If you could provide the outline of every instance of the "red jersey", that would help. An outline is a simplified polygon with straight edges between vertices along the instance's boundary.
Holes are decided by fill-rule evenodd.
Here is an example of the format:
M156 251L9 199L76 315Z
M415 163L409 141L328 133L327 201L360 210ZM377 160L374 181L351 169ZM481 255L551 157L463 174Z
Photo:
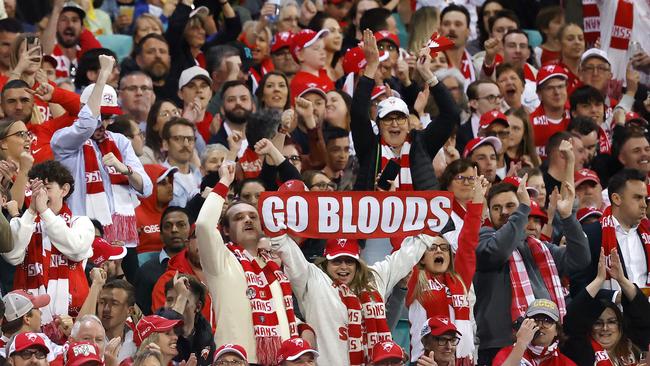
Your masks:
M545 148L546 144L551 136L558 132L564 131L567 129L570 119L569 111L566 110L561 120L555 120L551 119L546 115L542 105L540 105L530 116L530 122L533 130L534 140L537 152L541 158L546 158Z

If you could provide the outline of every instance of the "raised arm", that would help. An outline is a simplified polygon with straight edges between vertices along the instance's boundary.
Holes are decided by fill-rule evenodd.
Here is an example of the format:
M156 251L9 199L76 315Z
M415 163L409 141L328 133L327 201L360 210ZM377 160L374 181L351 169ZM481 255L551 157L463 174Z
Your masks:
M379 60L378 51L375 38L371 31L367 30L363 31L364 44L363 49L367 64L363 74L359 79L354 92L351 112L351 123L350 127L355 148L357 152L358 156L362 156L370 151L375 142L374 133L371 123L370 115L371 99L371 94L375 84L374 78L379 66Z
M458 249L455 255L454 262L454 268L461 277L467 288L471 287L473 278L476 270L476 248L478 243L484 197L490 183L482 176L475 180L473 188L473 197L471 202L467 204L467 211L464 217L464 223L458 238ZM476 169L475 170L475 176L477 176Z
M292 289L297 298L302 299L308 290L308 282L310 277L317 276L328 276L315 265L308 262L300 249L293 239L286 234L280 236L271 238L271 246L278 254L282 261L284 270L291 283Z
M79 319L86 315L92 314L93 315L97 315L97 306L99 301L99 297L104 284L105 284L107 277L107 273L103 269L99 267L94 267L90 272L91 283L88 295L81 308L76 318Z

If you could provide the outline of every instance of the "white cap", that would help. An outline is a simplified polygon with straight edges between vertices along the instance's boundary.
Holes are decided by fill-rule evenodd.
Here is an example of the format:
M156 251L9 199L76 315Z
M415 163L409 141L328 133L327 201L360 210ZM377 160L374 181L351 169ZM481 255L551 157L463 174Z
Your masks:
M209 9L205 6L200 6L191 11L189 18L191 18L197 15L205 17L204 16L210 15L209 14Z
M20 318L25 315L31 310L35 308L41 308L49 304L51 298L47 294L36 296L34 296L22 290L15 290L5 295L2 299L5 306L5 311L4 318L8 321L12 321Z
M105 85L103 91L102 99L101 104L101 108L100 112L103 114L121 114L123 113L120 107L119 107L117 94L114 88L109 85ZM80 97L80 102L83 104L87 104L91 94L96 84L94 83L87 86L83 91Z
M162 175L158 177L156 183L159 183L166 179L168 176L173 174L177 172L178 170L178 168L174 166L175 167L169 167Z
M382 118L392 112L401 112L407 116L409 115L409 111L408 107L404 101L395 97L391 96L379 103L377 108L378 114L378 118Z
M204 69L198 66L193 66L184 70L181 74L178 85L178 90L180 90L194 79L200 77L206 80L211 85L212 81L207 70Z
M611 62L606 52L600 49L596 48L591 48L584 52L582 56L581 55L581 59L580 63L582 64L588 59L593 57L597 57L602 59L608 63L611 67Z

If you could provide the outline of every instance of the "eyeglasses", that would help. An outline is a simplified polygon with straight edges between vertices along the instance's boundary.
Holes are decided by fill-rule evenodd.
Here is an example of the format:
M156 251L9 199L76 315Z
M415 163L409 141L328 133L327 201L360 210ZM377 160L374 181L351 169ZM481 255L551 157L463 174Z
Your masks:
M609 328L618 328L619 324L618 320L612 319L614 320L601 321L603 320L598 320L593 324L593 328L598 330L603 329L607 326Z
M400 125L404 125L408 122L408 118L404 116L394 116L392 117L385 117L380 120L382 125L389 126L395 124Z
M443 252L448 252L450 249L450 244L446 243L442 243L440 244L431 244L431 245L427 250L431 252L434 252L438 250L438 249Z
M488 96L481 97L477 97L478 100L483 99L487 100L488 102L493 103L497 101L497 100L499 101L503 99L503 96L501 95L486 95Z
M297 162L301 161L301 159L299 155L289 155L291 156L286 156L284 157L292 162Z
M31 358L35 356L37 360L38 359L41 360L46 358L46 353L42 350L38 349L34 350L28 350L30 349L19 352L18 353L18 354L22 359L26 361L31 359Z
M17 136L23 139L24 140L31 140L33 136L32 132L31 132L27 130L22 130L24 131L19 131L8 135L1 139L5 139L8 138L12 136Z
M436 337L434 338L439 346L443 346L447 344L454 346L458 345L460 341L460 338L456 337L448 338L450 337Z
M179 135L175 136L170 136L170 140L171 140L177 143L184 143L191 144L195 143L196 139L196 137L194 136L182 136Z
M556 322L552 319L547 317L535 317L537 318L532 318L538 326L546 328L548 328L554 325L555 323Z
M592 65L588 65L590 66L585 66L581 68L583 72L584 71L589 73L593 73L594 71L598 71L599 73L603 73L608 72L611 70L610 67L603 65L596 66Z
M458 175L453 178L453 179L461 182L466 184L470 184L474 182L475 181L477 177L475 176L468 176Z
M220 366L241 366L245 365L244 361L240 360L231 360L233 361L225 360L220 360L215 362L215 365Z
M158 114L159 117L165 118L174 117L178 117L181 115L179 110L177 109L173 109L175 110L167 111L163 111Z
M397 52L397 46L391 43L385 43L377 46L379 51Z
M311 188L315 187L322 190L330 189L335 190L337 189L337 184L333 182L321 182L313 184L310 188Z
M139 89L142 93L153 91L153 87L145 85L140 86L134 85L130 85L132 86L127 86L122 88L121 90L125 90L131 92L135 92Z

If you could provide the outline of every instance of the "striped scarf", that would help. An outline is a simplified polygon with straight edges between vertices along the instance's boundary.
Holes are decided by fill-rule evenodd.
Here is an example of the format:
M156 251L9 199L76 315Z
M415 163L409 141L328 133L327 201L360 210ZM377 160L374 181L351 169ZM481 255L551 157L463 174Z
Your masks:
M595 354L595 361L594 366L614 366L614 364L610 358L607 352L598 342L591 338L590 341Z
M88 294L89 288L85 275L83 266L81 262L74 262L63 255L51 241L47 234L46 226L42 222L39 215L35 221L35 227L22 264L17 266L14 281L14 289L22 289L34 295L48 294L51 299L50 304L42 309L43 324L51 323L55 316L63 314L76 316ZM65 202L58 216L70 227L75 220ZM70 286L71 282L75 286Z
M614 22L611 34L610 45L611 48L627 51L631 37L634 19L634 5L632 0L617 0L617 5ZM597 4L598 0L582 0L584 35L588 48L593 46L600 35L600 11Z
M531 251L535 263L540 272L545 285L550 294L551 298L558 306L560 314L560 319L562 319L566 313L566 306L561 281L553 258L548 248L540 241L533 237L528 237L527 244ZM512 292L511 317L513 321L520 317L524 316L529 304L533 302L535 298L523 259L518 249L516 249L511 256L509 261Z
M106 132L104 138L96 144L102 156L97 156L95 148L95 142L89 139L82 146L84 156L86 187L86 215L92 219L96 219L104 226L105 238L108 242L121 241L128 243L138 243L138 236L134 202L131 198L128 179L127 177L119 173L112 167L104 166L109 175L113 199L113 205L115 212L111 213L108 197L105 191L99 164L102 157L109 153L113 153L118 160L123 161L122 155L110 133Z
M349 358L351 366L358 366L367 364L372 357L372 349L377 343L392 339L391 333L386 320L386 312L384 302L380 294L376 291L363 291L357 296L347 285L341 284L335 285L338 289L341 300L346 307L348 315L347 334L347 338L349 349Z
M411 145L410 141L410 137L407 137L400 149L400 155L396 156L391 147L382 138L380 143L381 147L381 169L384 169L389 160L395 160L399 163L401 168L399 173L395 180L395 186L398 191L412 191L413 187L410 166L410 157L409 157Z
M246 294L251 304L252 316L258 363L262 365L275 365L277 361L277 356L282 342L277 312L284 309L276 309L271 289L273 282L277 281L282 290L284 307L289 324L290 337L298 337L295 313L294 315L292 294L289 280L279 266L260 250L260 254L266 262L264 268L260 267L255 258L243 248L232 243L227 243L227 247L241 264L244 271L247 284Z
M521 360L521 365L530 366L538 366L545 365L543 366L566 365L561 360L557 339L554 342L547 347L540 346L536 346L529 344Z
M582 0L583 20L584 37L587 44L587 48L592 47L596 42L600 36L600 12L597 4L597 0Z

